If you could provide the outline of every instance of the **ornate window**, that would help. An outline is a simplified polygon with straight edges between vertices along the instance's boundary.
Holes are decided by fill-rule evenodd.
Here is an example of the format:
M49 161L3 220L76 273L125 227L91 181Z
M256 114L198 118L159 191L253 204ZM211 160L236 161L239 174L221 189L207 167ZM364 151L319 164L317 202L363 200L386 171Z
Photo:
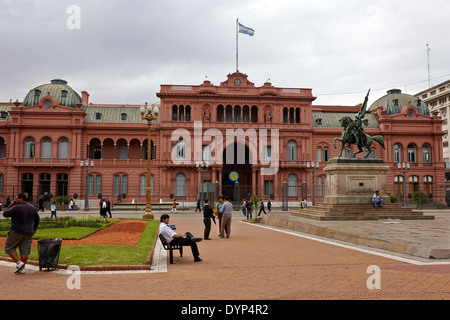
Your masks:
M394 163L398 163L402 161L401 154L401 147L397 144L395 144L393 148L393 159Z
M183 173L178 173L175 178L175 198L185 198L186 196L186 175Z
M431 163L431 151L429 145L427 145L425 144L422 148L422 159L423 163Z
M417 162L416 153L416 148L413 144L409 144L407 149L408 155L408 162L412 163L416 163Z
M287 145L287 160L290 161L296 161L297 159L297 142L293 140L290 140Z

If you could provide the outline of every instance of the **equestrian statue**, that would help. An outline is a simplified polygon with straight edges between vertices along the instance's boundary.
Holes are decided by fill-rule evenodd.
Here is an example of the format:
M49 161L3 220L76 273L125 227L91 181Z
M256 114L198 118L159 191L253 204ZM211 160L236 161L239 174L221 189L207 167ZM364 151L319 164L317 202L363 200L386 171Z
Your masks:
M375 140L377 142L385 149L384 141L383 137L378 135L373 137L365 133L362 124L362 119L364 119L366 113L368 100L370 91L370 88L360 111L355 115L355 121L348 116L346 116L341 119L341 123L344 128L341 138L334 138L334 148L336 148L336 141L342 141L341 150L340 154L338 158L342 157L343 154L346 147L350 147L353 144L357 146L358 150L357 152L353 154L353 158L356 158L356 155L364 152L364 148L369 151L365 154L365 158L368 158L372 152L372 146Z

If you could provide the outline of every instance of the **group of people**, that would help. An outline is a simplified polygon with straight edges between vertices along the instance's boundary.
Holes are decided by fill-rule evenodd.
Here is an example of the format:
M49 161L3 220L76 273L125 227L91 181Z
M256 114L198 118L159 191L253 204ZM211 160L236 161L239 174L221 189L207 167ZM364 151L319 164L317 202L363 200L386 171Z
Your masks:
M244 198L243 200L243 204L242 211L244 215L248 219L252 219L253 204L251 200L247 198ZM265 206L263 201L261 199L260 204L260 209L258 215L259 217L263 211L264 214L267 214L265 210ZM267 205L268 210L270 213L272 204L271 204L270 200L268 200Z
M212 209L209 199L204 199L203 216L203 221L205 226L203 238L197 238L188 232L181 234L177 234L169 225L170 216L166 214L161 215L160 222L159 233L163 236L167 243L184 246L190 246L194 258L194 262L198 262L203 260L199 257L199 251L196 243L202 240L211 240L210 236L212 221L216 224L216 216L219 223L219 238L229 238L231 233L232 209L233 211L232 203L228 197L219 196L216 205Z
M5 208L10 207L8 206L12 203L11 202L9 195L6 199L5 206ZM0 198L0 213L2 210L3 206L3 202L1 196Z
M107 214L109 214L109 217L112 218L111 210L111 206L110 202L108 198L101 198L100 202L99 200L100 215L105 219L107 218Z

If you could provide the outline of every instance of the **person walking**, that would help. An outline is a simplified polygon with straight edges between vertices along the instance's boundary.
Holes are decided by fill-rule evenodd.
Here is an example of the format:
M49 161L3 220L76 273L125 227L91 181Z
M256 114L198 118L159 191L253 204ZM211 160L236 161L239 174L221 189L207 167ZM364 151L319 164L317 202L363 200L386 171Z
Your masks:
M198 209L199 212L201 212L201 208L200 205L201 207L201 202L200 198L198 198L195 211L196 213Z
M231 229L232 211L232 205L230 201L229 197L226 197L226 202L223 204L222 209L222 220L220 238L224 238L226 232L226 238L229 238L231 233Z
M173 202L171 212L175 212L176 214L177 210L177 206L176 199L174 199Z
M74 203L73 199L70 199L70 201L69 206L72 211L73 213L74 211Z
M206 199L204 200L205 204L203 210L203 221L205 226L204 233L204 240L211 240L209 237L211 229L211 219L213 218L214 214L214 213L211 207L210 208L210 203L209 199Z
M40 220L39 215L35 207L26 202L27 195L24 193L19 193L12 202L9 207L4 210L3 216L11 218L10 228L6 238L4 250L6 254L8 254L16 264L15 273L25 273L25 266L31 251L32 238L38 227ZM16 250L17 246L19 248L20 260Z
M42 210L43 213L44 211L43 203L44 201L43 196L41 195L38 201L38 211L41 210Z
M265 213L263 214L267 214L265 210L264 203L261 199L260 208L260 210L258 214L259 217L262 211L263 212Z
M56 211L56 206L55 202L53 202L50 209L51 209L51 218L55 217L55 219L57 218Z
M270 200L269 199L267 204L268 212L271 212L271 209L272 205Z
M111 209L111 204L108 198L106 198L106 213L108 213L110 218L112 218Z

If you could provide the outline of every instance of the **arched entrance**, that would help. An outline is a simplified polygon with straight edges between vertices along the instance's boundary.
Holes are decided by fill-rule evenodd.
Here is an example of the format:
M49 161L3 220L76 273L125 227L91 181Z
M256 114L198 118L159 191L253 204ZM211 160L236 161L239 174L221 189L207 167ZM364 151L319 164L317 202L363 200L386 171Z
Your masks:
M222 192L223 196L228 197L233 201L239 201L251 193L252 188L251 184L252 180L251 176L252 172L252 160L249 148L245 145L236 142L226 147L223 153L222 186ZM238 186L230 177L230 173L237 172L239 176L238 180Z

